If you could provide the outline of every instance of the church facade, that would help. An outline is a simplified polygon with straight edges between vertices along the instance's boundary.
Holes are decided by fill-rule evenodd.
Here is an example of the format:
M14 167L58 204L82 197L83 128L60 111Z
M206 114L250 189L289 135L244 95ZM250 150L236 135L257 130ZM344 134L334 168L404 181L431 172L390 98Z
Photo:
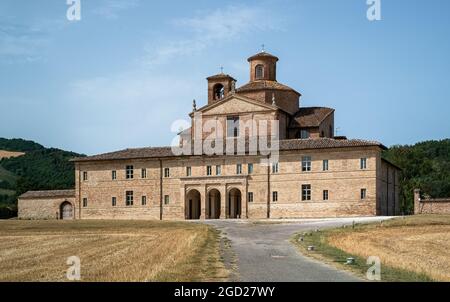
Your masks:
M249 83L236 88L236 80L229 75L221 73L208 78L208 103L199 109L194 102L190 115L192 126L181 132L179 146L131 149L75 159L75 189L66 191L29 192L19 197L19 219L147 219L152 220L301 218L394 215L400 214L399 195L399 169L382 158L381 154L385 147L379 142L334 136L334 109L321 107L302 107L300 103L301 93L277 81L277 57L263 51L249 58L250 78ZM270 146L269 153L257 148L262 145ZM208 146L213 152L206 152L204 146ZM240 151L238 140L243 142Z

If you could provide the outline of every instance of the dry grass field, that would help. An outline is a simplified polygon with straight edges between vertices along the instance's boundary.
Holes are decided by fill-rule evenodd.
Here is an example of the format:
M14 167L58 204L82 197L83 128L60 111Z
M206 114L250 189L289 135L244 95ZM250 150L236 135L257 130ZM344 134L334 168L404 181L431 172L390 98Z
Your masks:
M221 261L219 253L219 237L216 231L205 225L189 223L137 221L74 221L70 222L54 221L0 221L0 281L67 281L66 274L69 267L66 263L68 257L77 256L81 259L81 281L221 281L227 279L227 273Z
M440 281L450 281L450 215L420 215L394 219L375 224L358 225L354 228L341 228L329 230L305 239L304 245L314 245L318 247L316 255L311 255L357 273L364 273L367 268L364 260L371 256L377 256L381 259L382 269L386 275L385 281L425 281L429 280ZM343 258L355 255L359 262L354 267L341 265Z
M23 155L26 153L20 152L15 152L0 150L0 159L5 158L18 157Z

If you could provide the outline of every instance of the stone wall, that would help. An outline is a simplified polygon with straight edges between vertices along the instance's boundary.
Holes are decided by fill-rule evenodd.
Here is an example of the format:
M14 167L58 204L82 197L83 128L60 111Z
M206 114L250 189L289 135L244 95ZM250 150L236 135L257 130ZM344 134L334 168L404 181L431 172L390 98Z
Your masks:
M75 215L77 207L75 203L75 197L72 196L68 197L57 197L35 198L18 198L18 218L25 220L52 220L61 219L61 205L66 202L70 202L73 207L73 214L75 219Z
M421 198L419 189L414 190L414 214L450 214L450 198L429 199L425 199Z

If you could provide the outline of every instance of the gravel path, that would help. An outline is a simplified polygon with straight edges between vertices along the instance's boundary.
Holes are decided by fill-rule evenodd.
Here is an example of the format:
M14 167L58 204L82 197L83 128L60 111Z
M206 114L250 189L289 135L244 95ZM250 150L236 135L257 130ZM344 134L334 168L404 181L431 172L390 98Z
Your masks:
M284 282L320 281L333 282L365 281L353 275L307 257L299 253L294 245L289 241L293 234L303 231L334 227L345 225L351 225L354 221L358 223L385 220L392 217L372 217L366 218L311 219L286 221L272 224L268 221L260 223L242 220L211 220L203 222L214 226L223 232L224 236L230 241L232 251L236 259L236 268L231 281L265 282L279 281Z

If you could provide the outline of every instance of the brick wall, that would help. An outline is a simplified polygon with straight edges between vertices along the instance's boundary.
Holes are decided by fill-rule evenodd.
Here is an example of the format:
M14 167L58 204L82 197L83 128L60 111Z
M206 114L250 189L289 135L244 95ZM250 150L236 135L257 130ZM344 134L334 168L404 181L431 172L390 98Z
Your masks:
M420 189L415 189L414 192L414 210L415 214L450 214L450 198L430 199L422 199L420 196Z

